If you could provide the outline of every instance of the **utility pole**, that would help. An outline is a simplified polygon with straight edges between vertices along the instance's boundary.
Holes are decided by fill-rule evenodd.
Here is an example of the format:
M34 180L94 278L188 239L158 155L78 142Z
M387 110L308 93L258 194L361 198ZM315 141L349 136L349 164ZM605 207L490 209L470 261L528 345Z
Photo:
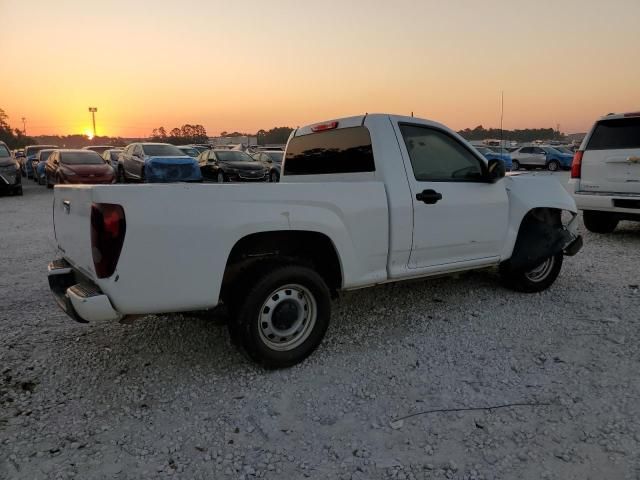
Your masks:
M505 148L504 139L503 123L504 111L504 92L502 89L501 94L501 111L500 122L501 142L501 153L503 148Z
M27 136L26 135L26 117L22 117L21 119L23 123L23 135Z
M88 111L92 113L93 130L93 134L95 138L96 136L96 131L95 114L97 111L97 107L89 107Z

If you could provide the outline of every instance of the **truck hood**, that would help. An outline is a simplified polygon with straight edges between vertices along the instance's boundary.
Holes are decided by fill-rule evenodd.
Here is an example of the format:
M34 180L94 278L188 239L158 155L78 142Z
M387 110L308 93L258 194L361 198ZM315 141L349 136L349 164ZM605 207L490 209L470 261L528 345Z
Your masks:
M508 174L503 180L509 196L510 202L513 207L517 207L528 211L534 208L553 208L569 211L573 213L577 213L577 208L573 198L555 176L547 174L540 174L524 172L514 172Z

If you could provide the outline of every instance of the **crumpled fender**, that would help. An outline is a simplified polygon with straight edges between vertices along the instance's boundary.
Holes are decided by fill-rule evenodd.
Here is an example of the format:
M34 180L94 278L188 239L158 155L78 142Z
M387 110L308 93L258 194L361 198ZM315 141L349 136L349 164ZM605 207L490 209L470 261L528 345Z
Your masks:
M577 214L577 208L574 200L555 176L546 174L539 175L533 174L518 174L510 174L504 178L505 186L509 199L509 226L502 256L503 260L510 258L513 252L520 227L527 213L536 208L549 208L568 211L575 215Z

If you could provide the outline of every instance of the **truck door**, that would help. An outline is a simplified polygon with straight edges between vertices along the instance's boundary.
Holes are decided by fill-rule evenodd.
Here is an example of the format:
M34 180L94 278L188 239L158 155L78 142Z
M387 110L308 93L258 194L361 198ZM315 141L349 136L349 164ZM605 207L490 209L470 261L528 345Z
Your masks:
M478 264L496 262L502 250L508 226L508 200L504 179L492 184L486 180L486 163L472 152L467 145L449 132L434 126L409 123L395 124L409 182L413 204L413 242L408 267L418 269L460 263L461 268L466 261Z

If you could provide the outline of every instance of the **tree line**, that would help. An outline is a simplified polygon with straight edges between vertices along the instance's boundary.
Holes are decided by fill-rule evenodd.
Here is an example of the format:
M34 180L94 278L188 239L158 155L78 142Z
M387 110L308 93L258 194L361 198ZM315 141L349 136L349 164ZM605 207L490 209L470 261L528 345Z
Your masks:
M23 147L27 145L37 143L33 137L26 136L19 128L12 129L8 122L8 116L3 109L0 108L0 140L7 144L10 149L14 149Z
M167 132L163 126L153 129L150 138L151 141L169 143L176 145L207 143L208 141L208 137L205 127L199 124L194 125L186 124L179 128L176 127Z
M518 130L502 130L495 128L486 129L481 125L471 129L467 128L458 132L461 136L467 140L501 139L518 141L519 143L526 142L530 142L536 140L563 140L565 135L551 128L526 129Z

